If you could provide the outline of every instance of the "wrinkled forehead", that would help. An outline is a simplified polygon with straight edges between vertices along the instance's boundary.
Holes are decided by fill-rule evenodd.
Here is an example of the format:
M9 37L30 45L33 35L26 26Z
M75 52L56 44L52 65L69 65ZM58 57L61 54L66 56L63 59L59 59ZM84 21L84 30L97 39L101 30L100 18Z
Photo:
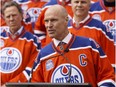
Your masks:
M53 9L49 9L45 12L45 16L48 15L52 15L57 16L60 12L60 11Z
M45 13L45 17L51 17L58 18L63 16L63 12L60 10L53 8L48 9Z
M58 14L56 11L47 11L44 16L44 20L55 19L57 19L61 16L59 15Z
M14 15L19 14L20 14L20 13L16 7L15 6L11 6L7 8L4 10L4 16Z
M18 10L16 6L8 6L10 7L5 7L7 8L3 11L6 12L12 12L10 11L14 12L18 12Z
M64 17L68 15L68 14L66 10L63 6L59 5L54 5L52 6L46 10L45 15L45 16L49 16L47 15L52 16L59 18L60 17Z

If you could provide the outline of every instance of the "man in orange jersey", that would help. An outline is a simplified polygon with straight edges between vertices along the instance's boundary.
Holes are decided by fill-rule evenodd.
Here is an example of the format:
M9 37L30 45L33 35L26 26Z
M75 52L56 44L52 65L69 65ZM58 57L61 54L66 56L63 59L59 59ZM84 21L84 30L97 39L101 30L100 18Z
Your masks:
M42 47L43 47L48 44L51 40L51 38L49 38L45 28L44 22L43 18L44 20L44 14L47 8L48 8L53 5L58 4L63 6L67 9L69 16L68 14L69 19L72 19L73 14L72 11L71 7L70 0L51 0L50 2L46 3L44 7L43 6L42 11L38 18L36 23L35 24L34 34L37 35L42 42Z
M31 72L31 68L36 57L38 53L40 48L41 48L41 44L37 42L37 38L29 32L26 31L25 27L23 27L21 21L22 23L23 17L22 10L21 8L16 2L12 1L10 2L6 2L3 7L2 9L2 13L4 17L6 23L9 27L8 31L2 32L0 38L0 57L0 66L1 84L3 85L7 82L16 82L20 81L21 82L25 82L29 77L29 73Z
M92 39L78 36L76 36L70 33L67 28L68 20L68 14L66 10L63 6L59 5L54 5L47 9L44 16L45 26L47 30L48 34L51 38L53 38L51 43L46 46L47 47L42 48L40 52L34 65L35 65L33 69L32 82L41 82L60 83L89 83L93 86L91 87L115 87L114 84L114 72L112 67L107 57L104 53L99 45L93 40Z
M7 31L9 28L9 26L7 26L6 22L5 22L2 14L0 12L0 22L1 20L0 27L0 33L4 31ZM27 24L22 21L23 26L25 26L26 30L32 33L34 33L32 28L31 24ZM1 7L5 4L3 3L10 1L14 1L12 0L2 0L0 3L1 3L0 6L1 4L0 9L1 11Z
M71 0L73 15L74 13L73 20L71 23L72 28L71 26L69 29L69 31L74 34L80 36L89 37L93 39L99 44L100 44L100 45L105 53L108 57L112 65L116 64L115 63L115 48L112 34L110 33L112 32L107 31L107 29L103 23L97 20L92 18L90 14L89 16L89 12L88 14L90 8L91 2L90 4L90 0Z
M99 0L99 1L95 3L92 5L91 6L90 10L90 14L92 14L92 17L98 20L103 22L103 24L107 27L107 31L111 32L113 36L115 48L116 51L116 21L115 17L116 13L115 15L116 8L115 10L116 6L115 5L115 0ZM116 64L115 63L111 65L114 67L115 71L115 76L116 74ZM115 60L114 62L116 62Z

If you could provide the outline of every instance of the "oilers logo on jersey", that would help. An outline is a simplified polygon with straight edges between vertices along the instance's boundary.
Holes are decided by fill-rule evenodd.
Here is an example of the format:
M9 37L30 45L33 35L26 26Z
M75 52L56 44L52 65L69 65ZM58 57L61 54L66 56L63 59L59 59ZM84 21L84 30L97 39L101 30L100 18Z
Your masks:
M70 64L67 63L63 64L62 64L57 67L54 71L51 78L51 82L54 83L64 83L68 82L69 75L68 74L71 67L71 77L69 78L71 78L70 82L73 83L84 83L84 78L82 73L79 68L74 65L72 65L72 63L70 68Z
M26 14L26 17L25 22L27 23L36 22L37 19L41 12L41 9L39 8L32 8L28 9L28 10Z
M17 70L20 66L22 62L22 56L19 50L15 48L11 47L5 47L7 48L2 48L4 49L0 50L0 72L5 73L11 73Z
M111 32L113 36L114 34L114 33L116 30L116 20L107 20L102 23L107 27L107 31Z

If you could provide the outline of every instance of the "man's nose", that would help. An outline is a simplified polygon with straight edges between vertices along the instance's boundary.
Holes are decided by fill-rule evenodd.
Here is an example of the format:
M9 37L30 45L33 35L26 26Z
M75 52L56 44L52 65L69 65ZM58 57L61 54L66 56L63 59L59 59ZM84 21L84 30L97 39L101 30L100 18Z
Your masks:
M13 20L14 19L12 15L10 16L10 20Z
M52 22L50 20L47 25L49 29L51 26L52 28Z
M80 2L76 5L81 6L83 4Z

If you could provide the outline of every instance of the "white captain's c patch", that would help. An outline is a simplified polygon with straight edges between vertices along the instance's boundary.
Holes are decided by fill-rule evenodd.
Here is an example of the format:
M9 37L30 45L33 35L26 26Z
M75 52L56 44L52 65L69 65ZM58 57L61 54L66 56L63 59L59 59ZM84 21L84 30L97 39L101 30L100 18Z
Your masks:
M15 48L11 47L5 47L7 48L2 48L4 49L0 50L0 72L5 73L11 73L17 70L20 66L22 62L22 56L19 50Z
M66 83L68 81L69 75L68 73L71 67L72 72L71 70L71 74L70 78L71 78L70 82L73 83L84 83L84 78L82 73L79 68L74 65L72 65L72 63L70 68L70 64L66 63L64 64L62 64L57 67L52 74L51 78L51 82L54 83Z

